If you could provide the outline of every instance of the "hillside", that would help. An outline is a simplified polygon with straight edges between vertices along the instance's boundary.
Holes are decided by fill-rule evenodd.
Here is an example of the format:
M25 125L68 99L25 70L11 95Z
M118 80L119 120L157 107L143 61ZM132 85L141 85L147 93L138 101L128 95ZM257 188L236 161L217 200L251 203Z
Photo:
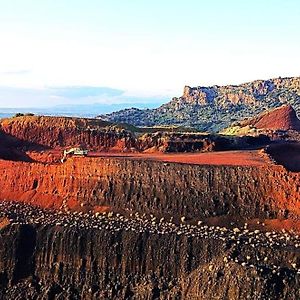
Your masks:
M134 138L131 131L135 127L124 124L115 124L95 119L63 117L33 116L21 116L19 117L9 118L0 120L0 132L9 137L12 137L29 146L39 146L48 148L63 147L81 145L90 149L95 148L108 148L119 147L120 149L133 147L135 142Z
M242 122L240 122L241 126L245 126L249 125L254 127L258 129L283 130L293 130L300 131L300 122L295 111L291 105L284 105L280 107L263 113L258 116Z
M198 132L186 132L187 128L162 127L140 128L126 124L108 122L97 119L74 118L66 117L32 116L19 116L0 120L0 158L12 160L40 160L41 156L40 151L46 151L46 161L48 161L48 154L53 154L50 150L58 150L61 155L61 148L80 146L91 151L102 152L143 152L147 153L160 152L206 152L239 149L245 149L256 146L261 146L269 143L269 139L265 137L257 137L253 138L243 137L235 137L221 136L217 134L210 134ZM32 151L38 151L38 156L32 153ZM29 151L30 157L27 157L26 151ZM52 157L56 160L57 156Z
M232 122L256 115L268 109L275 108L287 104L291 104L296 110L299 115L300 111L300 77L292 77L290 78L279 78L267 80L259 80L239 85L218 86L204 87L192 87L186 86L182 96L173 98L171 101L155 109L142 110L134 108L122 110L114 113L98 116L104 120L118 122L124 122L139 126L146 126L175 124L195 127L201 130L212 131L218 131L229 126Z
M295 137L299 135L300 131L300 121L297 116L296 112L291 105L283 105L281 107L269 110L260 114L257 116L240 121L234 122L228 127L221 131L222 134L229 135L237 135L241 136L246 135L250 135L254 136L260 134L265 134L273 136L278 136L278 133L284 132L284 136L289 136L292 138L290 139L299 140Z

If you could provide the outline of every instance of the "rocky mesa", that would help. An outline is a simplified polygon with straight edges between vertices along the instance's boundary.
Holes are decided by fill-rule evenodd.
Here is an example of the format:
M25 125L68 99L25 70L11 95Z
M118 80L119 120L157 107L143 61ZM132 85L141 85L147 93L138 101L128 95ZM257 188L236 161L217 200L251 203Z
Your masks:
M239 85L218 86L204 87L192 87L186 86L182 96L173 98L172 100L156 109L141 110L132 108L106 115L100 116L101 119L111 121L120 122L124 122L140 126L151 126L161 124L177 124L191 126L206 131L214 131L216 132L229 126L233 121L242 120L247 117L251 117L267 110L287 104L292 105L299 115L300 111L300 77L293 77L289 78L279 78L267 80L259 80Z

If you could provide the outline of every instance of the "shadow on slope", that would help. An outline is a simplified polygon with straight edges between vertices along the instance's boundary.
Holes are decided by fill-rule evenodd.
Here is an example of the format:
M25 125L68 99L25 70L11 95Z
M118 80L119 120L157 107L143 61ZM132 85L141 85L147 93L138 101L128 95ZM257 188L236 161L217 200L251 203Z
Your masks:
M34 160L27 155L25 151L33 149L36 150L43 150L47 149L45 147L38 144L32 143L25 141L24 141L2 131L0 131L0 159L16 161L33 162Z
M300 172L300 143L281 143L279 144L274 144L270 145L267 149L267 153L279 164L283 165L287 170L294 172Z

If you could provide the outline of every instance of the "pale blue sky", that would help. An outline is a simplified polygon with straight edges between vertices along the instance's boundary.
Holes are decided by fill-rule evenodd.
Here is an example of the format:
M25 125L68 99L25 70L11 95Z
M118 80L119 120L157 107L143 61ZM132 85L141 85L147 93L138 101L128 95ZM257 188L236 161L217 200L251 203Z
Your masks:
M166 101L173 96L180 96L184 85L192 85L235 84L256 79L265 79L281 76L300 76L300 54L300 0L294 0L231 0L227 1L215 0L205 1L197 0L129 0L125 1L109 0L105 1L97 0L0 0L0 107L52 105L74 103L115 103L133 101Z

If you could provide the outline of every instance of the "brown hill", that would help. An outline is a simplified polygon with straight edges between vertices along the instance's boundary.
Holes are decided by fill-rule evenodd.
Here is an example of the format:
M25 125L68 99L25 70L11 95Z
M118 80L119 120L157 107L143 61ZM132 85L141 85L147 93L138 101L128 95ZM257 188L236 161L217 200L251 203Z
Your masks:
M36 146L49 147L63 147L81 145L90 149L96 148L98 149L102 148L104 149L116 147L127 148L133 147L135 142L134 138L130 131L126 130L126 126L111 123L95 119L74 118L66 117L29 116L22 116L0 120L0 131L7 136L17 139L24 144Z
M293 130L300 131L300 122L295 111L291 105L284 105L280 107L263 113L258 116L248 120L240 122L242 127L249 125L254 127L258 129L283 130Z

